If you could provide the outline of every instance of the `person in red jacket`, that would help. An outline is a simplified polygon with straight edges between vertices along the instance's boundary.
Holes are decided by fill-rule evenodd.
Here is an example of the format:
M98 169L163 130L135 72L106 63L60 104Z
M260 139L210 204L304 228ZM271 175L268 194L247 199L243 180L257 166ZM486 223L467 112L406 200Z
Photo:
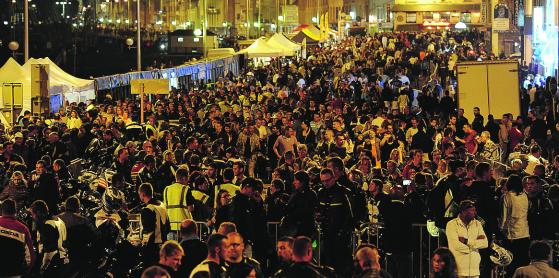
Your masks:
M15 218L16 210L16 204L14 200L10 199L6 199L1 203L0 232L0 246L2 246L3 252L0 252L0 260L4 266L0 268L0 277L19 277L26 274L31 269L34 262L35 256L33 249L32 240L29 229L22 223Z

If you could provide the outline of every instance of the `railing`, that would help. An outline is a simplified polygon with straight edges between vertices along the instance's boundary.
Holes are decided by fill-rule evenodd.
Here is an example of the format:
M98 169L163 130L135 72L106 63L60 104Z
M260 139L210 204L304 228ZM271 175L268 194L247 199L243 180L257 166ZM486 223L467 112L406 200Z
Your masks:
M441 245L440 237L435 237L431 236L427 230L427 224L412 224L412 228L413 234L419 236L419 241L415 244L418 244L412 249L417 252L412 252L412 274L415 267L417 267L419 276L416 275L416 277L430 277L431 275L430 258L432 257L433 251ZM419 261L414 261L416 257Z

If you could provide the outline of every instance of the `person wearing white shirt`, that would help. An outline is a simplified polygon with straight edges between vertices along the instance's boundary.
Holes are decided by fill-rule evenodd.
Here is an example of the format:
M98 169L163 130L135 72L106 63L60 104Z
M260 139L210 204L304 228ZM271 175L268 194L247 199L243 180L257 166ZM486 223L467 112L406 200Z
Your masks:
M541 150L539 146L535 145L531 147L530 153L527 157L528 162L526 168L525 167L525 172L530 175L534 175L534 171L536 166L542 164L547 167L548 163L546 159L544 159L541 155Z
M525 265L529 262L528 254L528 250L530 242L530 236L528 219L529 203L528 197L524 190L524 186L521 178L517 175L513 174L507 180L505 186L507 191L502 198L502 207L500 221L500 229L502 233L507 239L503 247L509 250L513 253L513 261L508 265L506 270L509 275L513 273L517 267Z
M465 200L460 203L460 213L458 217L448 222L446 228L446 234L449 248L456 260L458 269L458 277L463 278L472 278L480 276L480 266L481 258L479 250L488 247L488 240L484 232L483 227L480 221L476 219L477 212L474 201Z

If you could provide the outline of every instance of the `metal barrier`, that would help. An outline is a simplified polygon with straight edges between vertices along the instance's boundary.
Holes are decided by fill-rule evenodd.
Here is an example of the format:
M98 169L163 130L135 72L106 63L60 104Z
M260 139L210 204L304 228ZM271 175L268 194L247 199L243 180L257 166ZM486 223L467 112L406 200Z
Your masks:
M201 221L195 221L195 222L197 225L198 231L198 235L201 241L206 242L208 242L207 241L212 233L212 232L211 228L207 225L207 222Z
M429 278L431 276L430 259L432 256L433 252L436 248L440 247L440 237L435 237L431 236L427 230L427 224L412 224L412 230L414 235L419 237L417 243L419 245L414 246L413 250L416 251L416 255L414 256L412 251L412 270L414 265L418 264L417 265L419 276L417 277L425 277L425 267L427 267L428 271L427 273ZM414 261L416 257L419 261Z
M208 226L206 222L202 221L193 221L196 223L198 232L198 236L201 241L206 242L209 238L209 237L212 233L212 229ZM180 230L173 231L173 230L168 234L174 234L173 238L169 238L175 240L180 241ZM176 222L170 221L170 224L176 224L180 227L182 221L180 222Z
M269 235L272 236L273 234L274 242L274 248L276 248L279 234L279 226L281 222L267 222L267 230Z

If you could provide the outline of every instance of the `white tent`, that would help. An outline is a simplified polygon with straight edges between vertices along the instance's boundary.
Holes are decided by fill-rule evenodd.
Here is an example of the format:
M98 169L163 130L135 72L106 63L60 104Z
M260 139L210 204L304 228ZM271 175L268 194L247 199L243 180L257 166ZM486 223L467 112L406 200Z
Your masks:
M49 64L49 83L50 87L49 91L51 95L63 94L65 100L72 102L84 102L91 99L95 99L94 80L81 79L73 76L67 73L47 57L45 58L34 59L34 58L29 59L27 63L23 65L24 71L29 74L29 79L31 75L31 64Z
M234 55L235 52L233 48L216 48L214 49L209 49L208 51L207 58L211 58L227 56Z
M31 94L30 77L28 80L27 75L20 64L12 58L9 58L7 62L0 68L0 85L2 85L2 92L9 93L11 93L12 87L6 83L10 83L21 84L21 88L15 87L14 88L15 95L14 100L16 105L19 104L20 98L16 95L23 92L23 101L22 105L24 110L31 110ZM12 102L8 99L4 99L3 95L4 93L0 94L1 103L0 101L0 107L5 107L4 101L9 102L9 106Z
M276 33L266 42L271 46L275 48L282 49L283 51L283 56L294 56L296 52L301 50L301 46L293 42L280 33Z
M266 57L277 57L282 56L282 54L283 50L281 49L273 48L275 47L269 45L264 38L259 38L252 44L248 47L238 52L240 54L247 54L249 58Z
M65 72L48 58L40 59L29 59L27 63L21 67L14 59L10 58L0 69L0 84L3 90L11 90L10 86L3 86L7 83L21 83L21 89L16 87L14 90L16 93L15 101L18 102L17 94L22 93L22 105L23 111L27 110L31 111L31 64L49 64L49 94L52 96L60 95L58 99L62 105L62 101L67 100L70 102L81 102L95 98L94 84L93 80L89 80L77 78ZM1 95L0 107L4 107L4 99Z

